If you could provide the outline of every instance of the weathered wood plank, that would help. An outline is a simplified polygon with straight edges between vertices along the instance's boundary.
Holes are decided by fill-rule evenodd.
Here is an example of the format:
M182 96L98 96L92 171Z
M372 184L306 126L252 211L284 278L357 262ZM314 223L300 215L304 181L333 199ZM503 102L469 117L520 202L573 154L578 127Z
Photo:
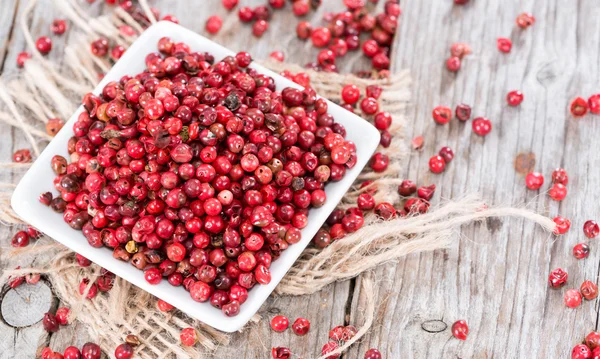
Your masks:
M448 250L411 256L377 270L381 283L378 295L382 306L381 327L376 327L364 341L350 352L349 357L359 357L370 347L378 347L386 357L477 357L566 357L574 345L597 325L596 303L587 302L575 310L566 309L562 300L563 290L549 290L546 283L548 271L560 266L570 272L569 287L578 287L584 279L596 280L598 273L598 248L592 240L590 258L578 262L571 254L572 245L585 240L580 231L584 221L598 216L598 212L589 199L600 195L598 174L590 170L597 165L598 157L591 144L600 132L593 116L575 120L568 114L568 104L576 95L586 97L598 90L598 24L594 16L599 10L597 2L581 1L566 4L558 1L472 2L464 7L452 6L451 2L405 2L398 36L395 69L410 68L415 78L414 105L407 114L415 119L412 135L424 135L426 143L423 152L414 154L406 168L406 176L423 184L435 183L439 186L433 203L443 198L454 198L466 193L479 192L491 204L524 204L551 217L560 214L572 219L571 233L557 239L522 221L514 220L493 221L469 226L457 235L457 244ZM548 183L552 168L564 166L570 174L569 195L562 203L551 202L545 194L526 190L523 177L514 173L513 162L517 153L532 151L537 157L536 170L543 172ZM487 116L495 124L492 133L484 139L473 135L469 124L451 122L449 126L437 126L431 121L430 110L438 104L454 106L462 101L474 106L474 116ZM421 322L431 319L442 319L450 326L456 319L466 319L470 325L470 334L466 343L453 339L449 329L436 335L421 330ZM450 44L458 41L470 43L474 53L466 59L458 75L448 73L443 66ZM443 175L432 175L427 168L427 159L444 145L452 146L457 156ZM514 27L515 16L528 10L536 16L537 23L525 32ZM518 88L525 93L525 100L519 108L509 108L505 102L506 92ZM495 47L495 39L501 36L511 36L514 48L510 54L500 54ZM548 334L561 327L561 335Z

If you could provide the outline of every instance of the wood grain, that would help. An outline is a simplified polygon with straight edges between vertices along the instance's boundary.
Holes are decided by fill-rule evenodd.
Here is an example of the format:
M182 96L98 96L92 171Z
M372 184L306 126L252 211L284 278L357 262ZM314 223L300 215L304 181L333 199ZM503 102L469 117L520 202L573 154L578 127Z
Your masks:
M489 204L525 205L549 216L560 214L572 220L572 231L557 239L520 220L490 221L465 227L456 236L456 245L449 250L410 256L377 269L373 274L376 280L377 313L373 330L344 357L361 358L369 347L379 348L385 358L553 358L566 357L573 346L598 325L597 302L587 302L575 310L565 308L562 299L563 290L548 290L546 282L549 271L560 266L569 271L569 287L578 287L584 279L598 280L600 251L595 240L589 240L592 251L589 258L578 262L571 254L572 246L585 239L580 230L585 220L599 218L594 199L600 196L599 156L594 141L600 137L600 123L593 115L576 120L568 114L568 104L576 95L585 97L599 91L600 63L600 3L594 0L471 1L466 7L453 6L450 0L403 1L399 30L395 41L393 71L409 68L414 78L413 105L407 112L412 124L408 136L424 135L424 151L412 154L402 173L420 184L435 183L438 187L433 203L478 191ZM335 284L314 296L270 298L259 313L268 319L276 313L309 318L313 327L306 337L271 332L265 319L254 329L233 335L231 346L220 348L215 357L266 358L271 346L287 346L306 359L318 356L331 326L362 321L363 298L359 279ZM239 24L234 14L225 18L223 30L215 39L233 50L247 50L256 58L266 58L272 50L284 50L288 61L303 64L314 60L317 50L295 38L294 29L298 20L288 11L277 11L263 39L253 38L249 25ZM513 170L516 154L530 152L536 155L535 169L549 178L553 168L562 166L570 173L569 196L561 203L553 202L544 194L525 190L524 177ZM49 343L39 324L18 331L1 322L0 358L32 357L37 347ZM472 134L470 124L453 121L447 126L436 126L429 116L432 108L440 104L451 106L463 102L473 106L473 115L491 118L495 129L485 139ZM202 33L205 19L213 14L227 15L217 0L192 3L173 0L153 1L158 8L175 14L183 25ZM0 15L0 59L5 71L13 71L16 54L26 46L3 5ZM451 42L464 41L474 48L457 75L447 72L443 67ZM82 326L71 326L50 337L51 346L59 351L72 344L80 345L90 337ZM442 175L432 175L427 168L428 158L445 145L452 147L457 156ZM54 13L49 0L43 0L30 22L35 36L46 34ZM0 147L3 159L25 143L19 133L4 131ZM470 327L469 339L463 343L451 337L450 326L457 319L466 319ZM357 54L339 63L342 71L365 69L369 61ZM514 18L523 11L532 12L537 20L534 26L524 31L515 27ZM525 101L517 109L506 106L505 93L518 88L525 93ZM324 1L324 6L307 20L319 25L322 12L340 9L340 1ZM512 37L514 47L510 54L500 54L496 48L496 37ZM54 60L61 61L65 37L55 40ZM265 0L247 0L242 5L261 5ZM249 342L263 344L256 350L250 349ZM13 231L0 228L4 239ZM90 11L103 11L98 1ZM14 2L17 12L23 7Z

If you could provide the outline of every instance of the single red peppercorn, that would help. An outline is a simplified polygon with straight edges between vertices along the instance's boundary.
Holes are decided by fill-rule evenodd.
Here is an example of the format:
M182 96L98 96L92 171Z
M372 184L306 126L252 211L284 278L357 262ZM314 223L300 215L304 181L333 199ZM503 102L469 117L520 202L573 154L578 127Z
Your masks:
M160 299L157 302L157 308L162 312L168 312L174 309L174 306L173 306L166 302Z
M50 28L52 32L56 35L60 35L64 34L67 28L66 21L62 19L54 19L52 23Z
M452 118L452 112L450 108L445 106L438 106L436 107L435 107L432 113L433 120L438 124L443 125L448 123Z
M413 181L409 180L403 180L401 184L398 187L398 193L402 196L407 197L413 194L417 191L417 187L415 183Z
M79 349L77 347L73 346L70 346L66 348L63 354L64 358L65 359L80 359L81 357L81 353ZM43 357L42 355L42 359L44 359Z
M191 328L184 328L180 333L180 339L181 343L185 346L193 346L198 340L198 334L196 330L196 329L189 327Z
M445 168L446 164L446 162L443 157L439 155L435 155L430 158L429 163L429 168L431 172L438 174L443 172Z
M459 320L454 323L453 324L451 329L454 337L460 340L466 340L469 330L468 326L465 320Z
M575 117L581 117L585 115L587 113L588 109L588 104L586 100L581 97L577 97L571 102L570 109L571 114Z
M269 27L269 23L265 20L260 19L262 20L258 20L253 24L252 31L253 35L256 37L262 37L263 34L267 31Z
M451 162L452 161L454 157L454 153L450 147L445 146L443 147L442 147L438 153L438 155L442 157L445 160L446 164Z
M348 104L353 104L357 103L360 97L360 90L356 85L350 84L349 85L345 85L342 89L341 95L344 102Z
M579 259L583 259L589 256L590 249L588 244L584 243L579 243L573 247L573 254L575 258Z
M275 359L287 359L291 358L291 352L289 348L283 347L273 347L271 352L272 354L272 358Z
M517 90L513 90L515 91L510 91L507 95L506 99L508 104L511 106L517 106L521 104L524 98L524 97L523 93Z
M285 60L285 56L283 52L281 51L274 51L270 53L269 57L274 60L278 62L282 62Z
M483 137L490 133L490 132L492 128L492 124L490 120L486 118L482 117L478 117L473 120L472 125L473 131L478 135Z
M594 282L587 280L585 281L584 281L580 287L580 291L583 297L587 300L593 300L597 298L598 294L598 287ZM597 345L593 347L595 348Z
M572 353L571 359L588 359L592 358L592 352L590 348L587 345L583 344L578 344L573 348Z
M25 62L33 57L32 56L30 53L26 52L21 52L17 55L16 62L18 67L20 68L24 67Z
M569 229L571 225L571 224L570 220L560 216L558 216L553 219L554 223L555 222L556 226L554 230L554 234L562 234L566 233Z
M319 27L314 29L311 33L311 38L312 42L315 47L320 48L324 47L328 45L330 41L332 36L330 31L328 28L324 27Z
M48 332L52 333L53 332L57 332L59 329L59 324L54 314L48 312L46 313L45 313L42 321L44 329Z
M273 317L270 323L272 329L277 332L282 332L286 330L289 326L289 321L287 317L280 315L276 315L278 316Z
M144 271L144 277L149 284L155 285L160 283L162 278L162 274L158 268L150 268Z
M524 29L534 24L535 20L534 16L529 13L522 13L518 15L516 19L516 23L520 28Z
M564 297L564 301L566 306L570 308L575 308L579 306L581 304L582 300L582 296L580 292L576 289L569 289L565 292Z
M231 10L237 6L239 1L240 0L222 0L222 4L227 10Z
M600 114L600 94L595 94L591 96L590 96L588 100L588 106L591 113L596 114Z
M538 172L531 172L526 175L525 182L528 189L533 190L537 190L542 186L544 182L544 178L542 174Z
M310 323L307 319L303 318L297 318L292 325L292 329L295 334L299 336L303 336L307 334L310 329Z
M358 196L357 201L357 205L359 209L366 211L372 210L375 206L375 200L371 194L367 193L363 193Z
M321 352L322 355L326 355L338 349L339 346L338 343L334 341L331 341L323 345ZM336 355L330 355L326 357L329 359L336 359L340 357L340 353Z
M556 201L561 201L566 197L567 193L567 188L563 185L555 182L548 192L548 193L551 198Z
M373 115L378 112L379 108L379 105L376 99L367 97L361 101L360 106L362 111L367 115Z
M600 232L600 227L596 221L592 220L589 220L585 222L583 227L583 231L586 237L591 238L595 238Z
M52 42L50 38L46 36L42 36L37 39L35 44L36 48L40 53L44 55L49 53L52 49Z
M116 359L131 359L133 356L133 348L130 344L126 343L125 343L118 345L115 350L114 355Z
M499 50L500 51L504 53L509 53L511 50L512 46L512 42L510 39L501 37L497 39L497 46Z
M364 358L365 359L382 359L382 356L378 349L372 348L365 353Z
M453 72L457 72L460 69L461 65L461 60L460 58L455 56L452 56L446 60L446 67L449 71Z
M550 287L555 288L559 288L561 287L567 282L568 278L568 273L562 269L561 268L557 268L551 272L549 276L549 280L548 280Z
M459 104L458 106L457 104L455 111L455 115L458 119L462 121L466 121L470 118L471 114L471 108L469 105L463 104Z
M11 245L14 247L24 247L28 245L29 244L30 236L24 231L19 231L12 237L11 241Z
M562 184L566 186L568 183L568 176L567 171L561 168L556 168L552 173L552 183L558 183Z
M238 12L238 16L241 22L249 22L253 20L255 16L253 11L252 8L245 6L247 7L241 7Z
M222 21L221 17L217 15L213 15L208 18L206 22L206 26L205 27L207 32L211 34L215 34L219 32L222 26Z
M81 352L82 358L83 359L100 359L102 354L101 348L97 344L89 342L83 345Z
M61 325L67 325L68 323L69 309L65 307L61 307L56 310L55 316L57 320L57 322Z

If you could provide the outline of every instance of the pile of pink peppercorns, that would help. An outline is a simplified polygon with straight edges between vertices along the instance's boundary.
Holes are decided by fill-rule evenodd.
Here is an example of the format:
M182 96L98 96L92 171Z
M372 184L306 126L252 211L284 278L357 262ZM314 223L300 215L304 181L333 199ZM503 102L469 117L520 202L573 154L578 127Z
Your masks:
M301 21L297 24L296 33L299 39L306 40L310 39L314 47L321 49L317 56L317 61L307 64L307 68L323 71L337 72L336 60L345 56L350 51L361 49L365 56L371 59L372 67L376 70L386 71L390 65L389 55L401 12L398 0L387 0L384 6L384 12L376 15L370 15L367 0L343 0L346 10L339 13L326 13L323 19L328 26L314 27L307 21ZM254 36L261 37L268 29L273 10L285 8L286 0L269 0L268 5L262 5L252 8L245 6L239 8L238 13L239 20L244 23L252 23L252 32ZM292 11L298 17L302 17L308 14L311 8L316 9L321 5L321 0L291 0ZM220 16L214 15L208 18L205 27L210 34L215 34L219 32L223 22ZM238 0L222 0L223 6L228 10L233 10L238 4ZM279 51L274 51L271 57L279 61L283 61L284 55ZM371 38L364 40L359 39L362 33L368 34ZM370 0L371 4L379 2Z
M81 230L91 246L112 248L114 258L127 261L144 272L145 279L151 284L157 284L164 278L173 286L183 286L197 302L209 302L228 316L236 316L253 285L270 283L270 265L287 247L300 241L302 228L307 225L309 208L322 206L326 200L325 186L328 182L342 180L346 170L356 164L356 149L353 143L345 140L345 130L327 111L327 102L317 97L311 88L300 90L289 88L276 91L273 79L248 67L253 59L245 52L216 61L211 54L194 52L185 44L163 38L158 41L158 52L146 56L146 71L108 83L99 96L88 94L83 99L84 110L73 126L74 135L68 142L69 159L56 155L50 164L56 175L54 186L60 195L54 198L50 192L40 195L40 201L63 215L64 220L74 229ZM91 284L83 281L80 292L87 288L87 298L95 296L97 283Z

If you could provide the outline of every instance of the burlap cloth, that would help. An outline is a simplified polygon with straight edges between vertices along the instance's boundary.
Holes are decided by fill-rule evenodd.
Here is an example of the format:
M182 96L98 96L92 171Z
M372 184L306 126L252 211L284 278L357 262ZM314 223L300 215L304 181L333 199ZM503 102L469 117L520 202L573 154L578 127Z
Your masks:
M73 252L48 238L42 238L25 248L12 249L7 238L1 240L0 262L4 270L0 280L3 285L11 274L42 273L51 284L54 292L72 310L72 317L86 325L104 351L110 353L129 334L137 335L142 343L135 351L140 358L201 357L228 343L229 336L188 317L177 310L167 314L157 311L154 297L118 277L111 291L90 300L82 299L77 289L83 276L94 280L101 269L95 265L83 269L75 263ZM433 206L427 214L382 222L370 213L366 216L363 228L324 249L308 248L276 289L276 295L303 295L313 293L336 281L347 280L380 265L411 253L445 248L452 243L462 225L492 217L508 216L523 217L536 222L551 232L554 227L552 220L524 209L488 207L474 195ZM70 66L66 77L35 50L34 42L25 22L36 2L30 0L20 20L20 28L34 57L19 74L4 74L0 79L0 120L5 131L10 126L22 129L35 157L51 138L43 129L49 118L68 119L78 105L83 94L94 88L98 78L97 73L108 71L110 64L89 54L89 40L102 35L127 47L136 37L123 37L116 28L123 24L131 25L139 34L143 29L131 16L117 7L111 15L91 19L73 0L58 0L54 3L77 28L74 42L64 49ZM342 84L353 83L363 89L373 83L384 88L380 103L381 109L390 112L393 118L392 146L378 149L390 157L390 167L383 173L374 173L367 168L360 176L354 188L345 195L340 207L354 206L357 196L368 188L358 189L361 182L371 179L377 188L376 202L386 201L399 205L402 200L396 190L401 178L403 160L409 154L404 133L408 124L403 112L410 99L410 76L405 70L386 79L368 80L353 76L308 71L313 88L321 95L339 103ZM2 166L5 178L14 178L0 185L0 220L6 225L14 225L16 230L24 224L10 208L9 201L13 187L29 164L16 164L5 158ZM337 351L342 352L365 334L372 325L375 302L372 287L375 283L367 276L361 280L366 298L364 322L355 324L359 329L358 334ZM200 344L190 348L179 345L180 329L191 326L197 328L200 335ZM266 63L275 71L287 70L292 72L305 71L292 64ZM12 270L17 265L29 265L35 259L35 267ZM149 12L145 1L140 1L141 5ZM256 315L252 321L261 320Z

